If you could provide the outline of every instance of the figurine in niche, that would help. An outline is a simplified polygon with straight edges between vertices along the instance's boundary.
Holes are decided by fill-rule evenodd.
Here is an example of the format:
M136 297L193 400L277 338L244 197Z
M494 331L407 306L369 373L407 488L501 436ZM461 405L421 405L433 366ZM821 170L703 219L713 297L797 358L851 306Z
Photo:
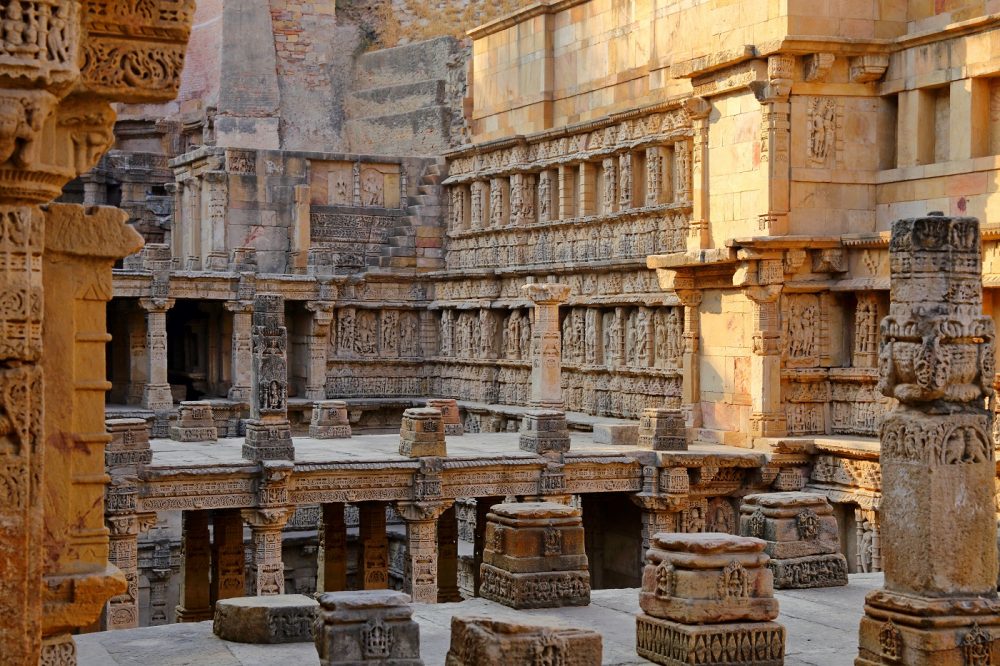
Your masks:
M380 207L384 205L383 186L383 175L374 169L365 169L361 175L362 205Z

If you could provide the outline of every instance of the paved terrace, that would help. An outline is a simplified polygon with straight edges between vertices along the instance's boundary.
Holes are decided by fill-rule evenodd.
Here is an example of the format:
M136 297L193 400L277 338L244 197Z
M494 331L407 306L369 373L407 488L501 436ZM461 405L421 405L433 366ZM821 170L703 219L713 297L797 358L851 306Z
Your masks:
M80 666L148 666L269 666L275 664L317 665L319 661L314 645L307 643L268 646L239 644L220 640L211 633L211 621L80 635L75 637L78 646ZM635 615L638 611L638 589L594 591L589 607L519 611L479 598L456 603L438 604L415 604L415 618L421 626L421 655L426 666L438 666L444 663L450 639L450 620L453 615L485 614L500 619L516 619L527 622L593 628L603 634L604 664L624 665L651 664L635 654ZM882 585L882 574L853 574L848 586L840 588L776 591L781 606L779 620L787 629L786 666L852 666L857 653L858 629L865 593Z
M556 465L548 458L520 450L518 433L481 433L447 437L448 456L441 459L441 497L448 498L520 496L552 493L635 492L643 491L643 467L688 468L696 475L691 484L710 481L705 470L731 469L735 473L718 475L718 494L725 494L728 486L738 490L744 474L738 472L772 465L776 474L779 467L805 465L808 457L802 454L770 453L712 444L693 444L688 451L662 452L594 443L592 433L572 432L572 448L564 457L564 465ZM319 440L306 437L294 437L296 453L289 495L290 504L411 500L415 475L422 473L422 461L398 455L399 434L360 434L349 439ZM259 465L242 459L243 438L224 438L215 442L185 443L164 439L152 440L153 461L140 472L139 511L211 509L257 506L255 483L262 473ZM563 488L551 486L551 477L562 473Z

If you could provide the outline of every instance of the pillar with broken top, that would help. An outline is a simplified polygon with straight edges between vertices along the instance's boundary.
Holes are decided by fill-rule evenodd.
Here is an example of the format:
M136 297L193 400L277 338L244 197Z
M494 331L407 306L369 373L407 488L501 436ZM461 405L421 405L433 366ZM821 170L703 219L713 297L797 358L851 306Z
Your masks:
M996 592L997 554L995 539L995 457L984 399L992 395L994 372L994 322L982 313L980 237L978 220L933 214L926 217L900 220L893 223L890 245L891 309L881 325L880 390L899 403L886 417L880 429L883 496L881 506L885 587L868 594L860 630L859 666L889 663L928 664L991 664L1000 661L1000 646L995 639L1000 630L1000 602Z

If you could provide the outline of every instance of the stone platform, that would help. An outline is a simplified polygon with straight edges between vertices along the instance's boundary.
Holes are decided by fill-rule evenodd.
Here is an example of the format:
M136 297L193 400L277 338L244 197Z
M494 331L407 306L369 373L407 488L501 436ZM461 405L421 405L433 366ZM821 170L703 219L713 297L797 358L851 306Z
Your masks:
M266 664L294 664L298 666L318 666L319 659L314 645L307 643L276 645L250 645L222 641L212 634L211 621L88 634L76 636L80 666L135 666L147 664L162 666L260 666ZM421 656L426 664L443 664L450 644L451 616L456 615L487 615L495 619L555 625L593 628L603 635L603 664L628 666L652 663L637 656L635 649L635 613L639 611L639 593L637 589L593 590L591 606L519 611L482 599L434 605L414 604L414 618L421 627ZM851 574L848 586L835 588L774 591L780 605L779 621L786 626L787 637L785 666L852 666L857 655L857 628L862 614L865 593L883 586L882 574Z

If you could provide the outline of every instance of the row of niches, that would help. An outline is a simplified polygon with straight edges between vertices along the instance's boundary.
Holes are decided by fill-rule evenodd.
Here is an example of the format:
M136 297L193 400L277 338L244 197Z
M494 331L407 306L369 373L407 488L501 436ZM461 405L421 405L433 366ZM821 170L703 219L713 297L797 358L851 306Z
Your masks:
M487 179L451 185L447 192L449 232L453 234L548 223L598 216L610 216L638 209L687 204L691 199L691 143L685 139L666 145L660 145L608 155L601 158L532 172L493 176Z
M604 220L597 224L563 226L554 228L508 230L493 234L449 238L446 259L446 269L506 268L518 266L577 262L643 260L649 255L683 251L686 247L690 223L690 208L685 208Z
M561 309L562 360L565 365L575 367L597 366L611 368L676 368L680 366L683 347L683 313L679 307L575 307ZM530 361L532 320L529 309L504 310L483 308L477 310L442 309L440 313L438 356L466 360L480 359L485 360Z
M592 372L565 369L562 374L563 396L566 409L597 416L638 419L647 407L680 406L681 378L677 373L651 375L603 370ZM530 404L530 368L492 365L465 365L457 364L434 364L427 386L433 395L489 404L524 406Z
M336 310L336 322L331 328L330 346L338 358L366 357L391 358L413 358L421 356L420 331L420 315L417 311L387 309L379 310L348 307Z

